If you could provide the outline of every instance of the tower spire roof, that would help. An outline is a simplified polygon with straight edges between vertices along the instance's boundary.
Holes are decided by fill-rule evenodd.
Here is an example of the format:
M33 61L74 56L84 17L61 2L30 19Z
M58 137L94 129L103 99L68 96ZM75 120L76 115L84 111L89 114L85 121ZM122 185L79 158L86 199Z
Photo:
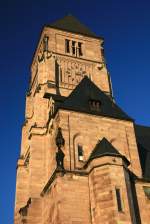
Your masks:
M101 38L99 37L87 27L83 24L76 18L70 14L66 15L68 16L65 16L61 19L57 20L54 22L46 26L48 26L52 28L59 29L70 32L80 34L87 36L88 36L96 38Z

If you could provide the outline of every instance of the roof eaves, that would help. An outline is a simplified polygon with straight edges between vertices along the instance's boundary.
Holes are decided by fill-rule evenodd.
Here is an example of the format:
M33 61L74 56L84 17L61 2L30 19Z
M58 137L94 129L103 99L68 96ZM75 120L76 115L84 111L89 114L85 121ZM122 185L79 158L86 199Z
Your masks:
M59 104L58 109L62 109L71 111L75 111L76 112L88 114L98 116L112 118L119 120L129 121L133 122L135 121L131 118L122 118L124 117L120 118L122 117L119 118L118 116L115 116L111 115L113 116L110 115L97 113L93 111L91 111L81 110L77 108L70 108L66 106L66 108L64 105L60 105Z
M67 32L75 34L78 34L83 36L90 37L96 39L103 40L104 42L104 38L101 36L97 36L93 34L94 35L90 34L92 35L88 34L85 34L79 31L80 32L75 32L71 31L68 29L61 28L55 27L51 25L47 25L49 24L45 25L45 27L52 28L57 30L61 30Z
M91 161L95 159L107 156L119 157L123 159L127 165L128 167L130 164L130 163L128 159L124 156L120 154L110 153L106 153L108 152L104 153L98 156L96 156L92 158L89 157L89 158L84 165L84 168L86 168Z

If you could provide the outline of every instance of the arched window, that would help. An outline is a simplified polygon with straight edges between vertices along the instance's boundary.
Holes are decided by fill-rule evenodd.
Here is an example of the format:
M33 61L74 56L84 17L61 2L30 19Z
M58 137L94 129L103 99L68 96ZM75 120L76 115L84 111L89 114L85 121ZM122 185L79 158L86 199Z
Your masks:
M83 158L84 154L82 145L78 144L78 159L79 161L83 161Z

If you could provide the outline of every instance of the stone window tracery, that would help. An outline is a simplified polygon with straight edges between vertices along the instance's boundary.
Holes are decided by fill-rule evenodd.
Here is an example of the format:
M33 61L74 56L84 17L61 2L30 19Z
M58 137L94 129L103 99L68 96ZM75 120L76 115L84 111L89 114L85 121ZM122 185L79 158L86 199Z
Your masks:
M76 42L74 41L72 41L72 55L76 55Z
M70 40L66 39L65 42L65 49L66 53L70 53L70 45L69 47L70 43Z
M82 50L82 43L80 42L78 42L78 50L79 56L82 56L83 55Z
M65 53L70 54L73 56L78 57L82 57L83 55L83 48L82 50L83 43L79 42L73 40L65 39Z

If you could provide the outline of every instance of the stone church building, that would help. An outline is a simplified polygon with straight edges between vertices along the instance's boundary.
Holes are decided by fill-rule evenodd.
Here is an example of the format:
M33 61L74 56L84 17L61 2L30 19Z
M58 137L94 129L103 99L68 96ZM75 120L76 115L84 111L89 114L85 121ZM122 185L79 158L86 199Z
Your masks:
M44 26L33 59L31 67L31 77L29 89L26 96L25 121L22 130L22 139L20 157L17 164L16 199L15 204L15 224L150 224L150 127L146 127L135 124L134 120L123 111L116 103L113 97L111 81L105 62L103 44L104 40L91 31L74 17L69 15L49 25Z

